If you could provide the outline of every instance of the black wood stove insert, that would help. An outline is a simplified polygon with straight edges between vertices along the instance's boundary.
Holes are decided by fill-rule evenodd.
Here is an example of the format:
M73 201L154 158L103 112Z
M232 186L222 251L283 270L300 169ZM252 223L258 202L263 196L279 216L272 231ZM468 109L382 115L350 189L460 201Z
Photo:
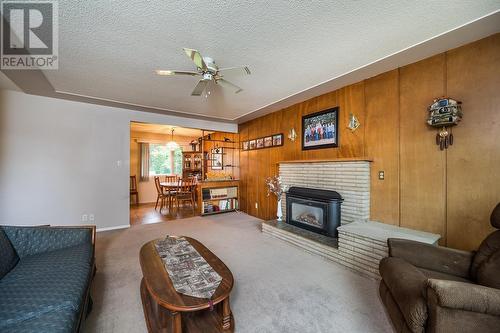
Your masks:
M300 187L291 187L286 194L286 223L324 235L337 238L338 236L337 227L340 226L341 206L343 199L339 193L334 191Z

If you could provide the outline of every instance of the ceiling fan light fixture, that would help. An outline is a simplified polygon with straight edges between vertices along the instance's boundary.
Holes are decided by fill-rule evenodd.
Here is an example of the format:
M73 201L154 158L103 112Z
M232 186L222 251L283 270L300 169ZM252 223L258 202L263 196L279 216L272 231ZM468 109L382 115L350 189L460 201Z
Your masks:
M225 74L247 75L251 74L250 69L246 66L222 68L218 67L213 59L209 57L203 57L198 50L183 48L186 54L194 63L198 71L161 70L156 70L156 74L164 76L176 76L181 75L198 76L202 77L197 84L191 94L193 96L203 96L206 98L211 94L205 90L210 82L221 85L223 87L232 89L236 94L241 92L243 89L236 85L224 79Z
M156 70L156 74L161 75L167 76L172 75L174 75L174 72L170 70Z

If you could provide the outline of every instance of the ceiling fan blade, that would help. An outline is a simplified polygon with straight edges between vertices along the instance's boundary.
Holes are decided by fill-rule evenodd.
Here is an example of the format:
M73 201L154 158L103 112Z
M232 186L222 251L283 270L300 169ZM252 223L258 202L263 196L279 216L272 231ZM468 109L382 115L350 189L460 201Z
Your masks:
M232 67L219 69L219 72L223 74L235 74L246 75L250 75L251 73L250 69L246 66L241 66L239 67Z
M184 75L193 76L202 75L197 72L189 71L168 70L167 70L155 70L156 74L161 76L165 76Z
M209 82L209 80L200 80L192 92L191 96L201 96L203 92L207 86Z
M204 71L207 70L207 66L203 59L203 58L199 52L199 51L192 49L187 48L183 48L187 56L194 62L197 67L198 68Z
M235 94L236 94L242 91L243 89L240 87L224 79L219 79L218 81L217 79L217 84L222 85L220 86L230 88L234 90L235 90Z

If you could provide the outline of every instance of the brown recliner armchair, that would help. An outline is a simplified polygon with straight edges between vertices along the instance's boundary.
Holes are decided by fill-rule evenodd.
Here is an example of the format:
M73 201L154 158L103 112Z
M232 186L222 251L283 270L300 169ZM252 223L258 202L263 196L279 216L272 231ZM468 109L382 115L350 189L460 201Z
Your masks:
M495 230L482 242L477 252L467 252L444 247L440 247L402 239L388 239L389 256L381 260L379 268L382 279L380 286L380 295L397 332L500 332L500 230ZM491 213L491 225L495 228L500 229L500 202Z

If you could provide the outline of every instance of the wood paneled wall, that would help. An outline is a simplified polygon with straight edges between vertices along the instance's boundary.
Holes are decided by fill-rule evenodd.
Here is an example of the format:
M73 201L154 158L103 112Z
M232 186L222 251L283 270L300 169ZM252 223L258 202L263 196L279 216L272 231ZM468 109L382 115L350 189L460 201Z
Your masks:
M438 233L443 236L441 244L462 249L474 249L492 229L489 224L489 214L500 198L500 33L481 40L314 98L240 125L239 129L241 141L283 132L285 136L284 147L240 152L241 209L251 215L264 219L273 219L276 209L276 199L266 197L265 178L278 173L277 162L287 160L335 158L340 157L373 157L371 183L371 219L408 228ZM285 137L292 127L300 134L302 116L339 105L340 148L302 151L300 136L294 143ZM456 141L448 150L442 151L435 144L436 130L426 125L427 107L435 97L449 96L463 101L464 120L452 130ZM352 111L362 123L354 133L347 129L348 116ZM385 180L378 180L379 170L385 171Z

